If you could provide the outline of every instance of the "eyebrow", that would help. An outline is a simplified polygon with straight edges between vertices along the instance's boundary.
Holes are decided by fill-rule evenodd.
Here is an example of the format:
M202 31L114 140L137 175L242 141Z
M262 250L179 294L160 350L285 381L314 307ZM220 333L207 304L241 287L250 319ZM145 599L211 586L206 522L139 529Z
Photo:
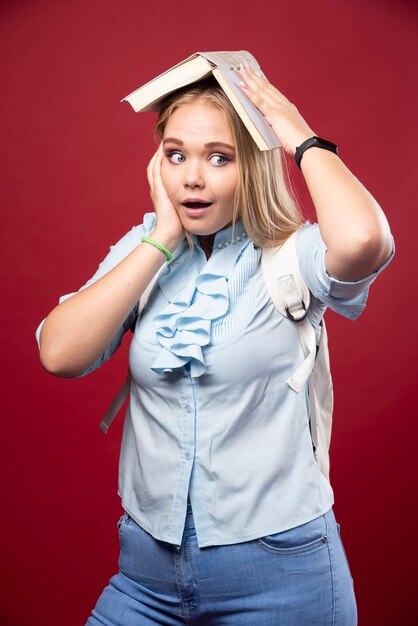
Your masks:
M235 151L235 147L231 145L224 142L218 141L215 141L204 144L204 147L207 148L222 147L231 151ZM181 146L185 145L183 141L177 138L172 137L168 137L163 139L164 143L168 142L174 143Z
M219 146L230 150L233 151L235 150L234 146L231 145L224 142L223 142L213 141L215 142L210 142L205 144L205 147L210 148L218 147Z

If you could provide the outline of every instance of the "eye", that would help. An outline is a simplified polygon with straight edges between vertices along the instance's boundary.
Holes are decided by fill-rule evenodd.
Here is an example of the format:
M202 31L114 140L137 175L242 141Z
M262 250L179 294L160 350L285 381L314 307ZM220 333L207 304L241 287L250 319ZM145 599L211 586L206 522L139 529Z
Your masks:
M167 157L171 162L177 164L182 163L186 160L185 159L184 155L180 152L176 151L171 151L167 153Z
M215 154L210 157L209 161L210 161L212 165L219 166L225 165L229 160L230 159L225 156L220 154Z

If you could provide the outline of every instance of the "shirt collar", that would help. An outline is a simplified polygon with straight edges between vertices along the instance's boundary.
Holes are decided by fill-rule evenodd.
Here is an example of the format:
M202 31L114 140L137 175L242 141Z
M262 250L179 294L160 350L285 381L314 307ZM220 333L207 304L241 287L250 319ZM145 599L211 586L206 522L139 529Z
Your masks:
M230 246L244 243L248 240L248 236L244 229L242 220L238 220L235 224L235 226L230 225L217 232L215 235L213 247L214 252ZM193 240L195 245L200 248L198 237L193 234Z

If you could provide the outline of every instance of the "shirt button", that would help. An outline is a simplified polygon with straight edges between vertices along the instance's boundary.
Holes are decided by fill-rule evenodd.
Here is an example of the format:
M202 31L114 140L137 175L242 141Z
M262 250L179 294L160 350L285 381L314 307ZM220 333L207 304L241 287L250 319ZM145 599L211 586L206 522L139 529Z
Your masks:
M188 413L192 412L191 411L191 406L188 404L186 404L185 407L185 411Z
M220 243L218 243L217 246L217 248L220 248L218 249L222 248L222 244Z
M189 460L191 458L191 454L190 451L186 450L184 455L187 460Z

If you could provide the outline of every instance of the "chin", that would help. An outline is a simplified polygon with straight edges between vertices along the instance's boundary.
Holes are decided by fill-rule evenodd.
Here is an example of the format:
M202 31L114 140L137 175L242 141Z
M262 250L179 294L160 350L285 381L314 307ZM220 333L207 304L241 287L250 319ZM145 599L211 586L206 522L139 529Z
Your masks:
M191 226L193 227L186 227L185 225L185 230L191 234L191 235L200 236L208 236L215 235L218 231L222 229L222 228L218 229L198 228Z
M217 224L205 224L203 220L185 219L187 220L182 220L182 224L185 230L192 235L199 236L209 236L214 235L221 230L231 225L231 220L225 223Z

